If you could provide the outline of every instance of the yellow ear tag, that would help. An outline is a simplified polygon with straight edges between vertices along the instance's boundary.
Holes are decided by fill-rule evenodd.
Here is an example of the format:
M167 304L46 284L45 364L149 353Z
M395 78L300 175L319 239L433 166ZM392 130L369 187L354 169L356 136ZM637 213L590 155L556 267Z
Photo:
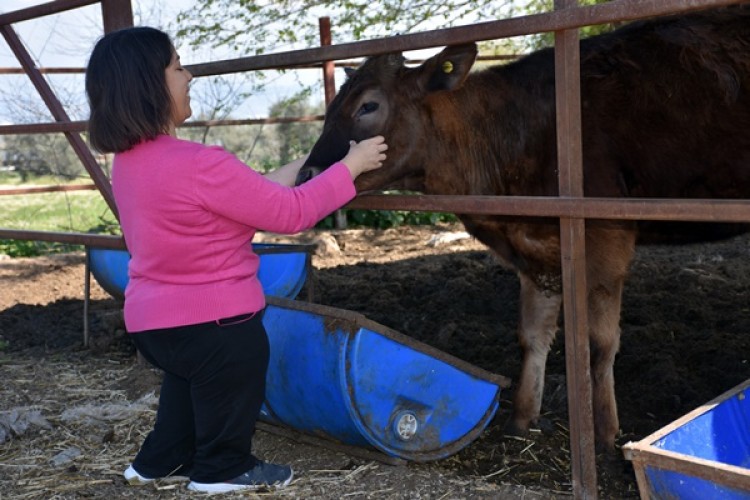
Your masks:
M448 74L452 72L454 68L453 63L450 61L444 61L442 65L442 69L444 73Z

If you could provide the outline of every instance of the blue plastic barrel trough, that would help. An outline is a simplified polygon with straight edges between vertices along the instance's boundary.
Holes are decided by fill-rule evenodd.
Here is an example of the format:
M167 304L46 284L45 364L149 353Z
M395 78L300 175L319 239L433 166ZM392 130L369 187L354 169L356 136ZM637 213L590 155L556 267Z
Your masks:
M258 277L263 287L265 294L289 298L295 298L302 288L307 277L308 257L312 245L275 244L271 243L253 243L253 249L259 256L261 260ZM91 247L87 249L90 269L96 280L105 291L114 297L120 299L124 298L124 290L129 280L128 275L128 264L131 258L127 251Z
M263 320L271 343L271 357L267 381L267 398L260 418L351 445L373 447L389 455L413 461L428 461L446 457L457 452L476 438L492 419L498 407L501 388L510 386L507 378L485 371L390 329L354 312L297 301L270 298Z
M642 498L659 499L701 500L708 499L737 500L750 500L750 380L746 382L651 435L636 443L629 443L624 447L626 458L632 459Z
M354 312L292 300L303 286L307 274L308 250L279 245L255 245L261 260L259 277L267 296L268 305L263 318L270 342L271 356L267 377L266 399L260 419L349 445L373 448L391 456L420 462L444 458L457 452L479 436L493 418L498 408L501 390L510 385L508 378L487 372L372 321ZM122 297L127 281L128 254L124 251L89 248L90 269L101 286L115 297Z

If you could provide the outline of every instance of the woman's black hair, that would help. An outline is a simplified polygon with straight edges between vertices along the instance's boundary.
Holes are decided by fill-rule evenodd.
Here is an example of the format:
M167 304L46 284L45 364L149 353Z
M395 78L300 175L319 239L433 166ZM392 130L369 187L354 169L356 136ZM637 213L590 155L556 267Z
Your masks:
M92 147L102 153L117 153L126 151L143 140L153 140L158 134L168 133L172 112L172 103L165 77L165 70L172 60L174 48L169 36L160 30L148 27L131 27L105 34L96 44L87 65L85 83L90 109L88 126L89 140Z

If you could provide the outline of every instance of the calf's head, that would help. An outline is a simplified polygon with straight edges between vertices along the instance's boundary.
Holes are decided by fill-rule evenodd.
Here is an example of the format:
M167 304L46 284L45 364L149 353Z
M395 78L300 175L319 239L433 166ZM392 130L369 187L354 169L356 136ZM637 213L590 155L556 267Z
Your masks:
M382 168L361 175L356 181L357 190L362 191L390 188L397 189L422 190L424 186L424 163L429 156L430 140L430 97L441 92L449 92L459 88L464 81L477 55L476 45L472 44L449 46L417 67L405 67L402 54L388 54L371 57L357 70L347 71L347 79L327 110L323 131L298 175L296 183L301 184L346 155L351 140L358 141L382 134L388 144L387 159Z

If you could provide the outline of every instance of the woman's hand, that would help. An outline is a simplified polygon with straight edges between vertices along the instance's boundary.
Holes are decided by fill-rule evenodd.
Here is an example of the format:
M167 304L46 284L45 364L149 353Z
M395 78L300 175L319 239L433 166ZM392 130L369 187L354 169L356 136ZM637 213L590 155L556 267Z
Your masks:
M389 148L388 147L383 136L376 136L357 143L354 141L350 141L350 148L348 154L341 160L348 168L354 180L362 173L382 167L386 157L385 151Z

